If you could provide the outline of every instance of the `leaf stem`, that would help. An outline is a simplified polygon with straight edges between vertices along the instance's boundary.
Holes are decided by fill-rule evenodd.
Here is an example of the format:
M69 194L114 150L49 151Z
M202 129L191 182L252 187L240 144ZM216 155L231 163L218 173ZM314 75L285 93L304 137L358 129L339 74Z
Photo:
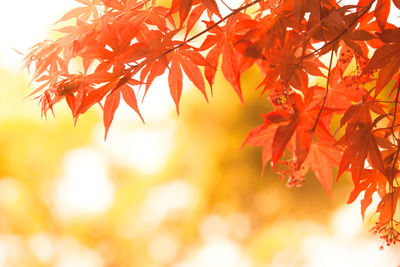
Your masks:
M329 84L331 71L333 58L333 51L331 51L331 53L329 65L327 79L326 89L322 104L318 114L314 125L311 131L314 132L318 124L318 122L322 113L322 111L324 107L329 90Z
M400 77L399 79L399 83L396 94L396 98L394 102L395 102L394 111L393 119L391 127L391 131L393 138L399 142L399 140L396 136L394 132L394 128L393 130L395 124L397 113L397 109L399 97L400 89Z

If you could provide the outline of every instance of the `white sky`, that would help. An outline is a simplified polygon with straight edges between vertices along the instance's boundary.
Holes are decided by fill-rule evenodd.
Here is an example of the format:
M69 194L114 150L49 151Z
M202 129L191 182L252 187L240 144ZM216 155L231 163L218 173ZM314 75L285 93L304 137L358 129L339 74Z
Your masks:
M48 38L48 34L54 22L58 20L65 12L77 5L76 1L70 0L28 0L6 1L1 1L0 16L0 66L5 67L13 71L17 71L21 65L22 60L22 56L18 55L13 49L16 49L22 53L26 53L30 47L36 43Z

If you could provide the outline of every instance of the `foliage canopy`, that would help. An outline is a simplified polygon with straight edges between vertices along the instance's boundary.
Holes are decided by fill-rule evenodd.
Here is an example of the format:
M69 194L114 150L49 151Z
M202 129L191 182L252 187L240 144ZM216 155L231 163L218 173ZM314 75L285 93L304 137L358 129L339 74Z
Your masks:
M363 192L361 203L363 217L376 192L380 198L376 211L379 215L374 230L390 245L400 240L399 223L396 219L396 209L400 195L399 183L400 121L398 108L400 89L400 29L387 21L391 8L400 8L400 0L361 0L351 5L344 5L333 0L244 0L242 5L225 16L221 15L218 4L227 5L221 0L173 0L169 6L163 6L155 0L75 0L82 5L66 13L58 22L71 21L75 22L59 29L63 36L54 41L44 41L34 46L25 59L26 67L32 70L33 80L41 85L31 94L39 98L43 115L53 109L53 105L62 100L67 102L75 120L94 105L99 104L102 108L106 136L121 98L142 118L137 102L140 89L146 94L157 77L167 72L169 89L178 114L182 88L182 79L185 74L208 102L207 82L212 93L216 70L220 67L225 78L243 103L241 75L254 64L261 70L263 78L257 88L261 95L267 93L275 109L263 115L264 123L254 128L245 140L245 144L263 147L262 160L264 168L271 160L272 168L291 186L300 186L308 170L312 170L324 188L330 193L333 179L332 168L338 166L338 178L346 171L350 171L354 186L347 203L353 202ZM82 71L71 71L73 62L82 62ZM339 116L340 120L338 127L333 123Z

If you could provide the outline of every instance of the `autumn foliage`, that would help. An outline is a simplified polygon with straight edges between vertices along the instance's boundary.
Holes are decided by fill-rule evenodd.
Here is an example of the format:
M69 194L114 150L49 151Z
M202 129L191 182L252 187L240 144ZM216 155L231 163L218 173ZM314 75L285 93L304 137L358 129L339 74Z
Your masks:
M257 88L260 94L267 94L274 107L273 111L263 114L264 123L254 128L245 140L245 144L263 147L262 157L263 169L270 161L273 170L292 187L301 185L307 172L312 170L324 188L330 193L334 179L333 168L338 167L337 179L346 171L350 171L354 187L347 203L355 201L360 194L363 217L376 192L381 200L376 209L377 219L374 230L390 245L400 240L399 223L396 219L396 207L399 201L400 106L399 108L400 28L387 22L390 8L400 8L400 0L359 0L348 6L332 0L245 0L241 6L223 17L219 10L219 4L230 5L218 0L174 0L167 7L154 0L77 0L81 5L65 14L59 21L66 25L57 30L64 35L54 41L44 41L34 46L26 57L26 66L32 70L33 79L40 85L31 95L38 96L43 116L59 101L66 100L75 120L94 105L102 106L106 136L121 98L143 119L138 108L139 90L144 96L158 76L167 73L170 92L178 113L182 89L182 81L184 74L208 101L218 67L241 101L245 102L241 91L255 88L241 88L241 75L254 64L262 71L262 80ZM82 64L81 71L71 71L76 64Z

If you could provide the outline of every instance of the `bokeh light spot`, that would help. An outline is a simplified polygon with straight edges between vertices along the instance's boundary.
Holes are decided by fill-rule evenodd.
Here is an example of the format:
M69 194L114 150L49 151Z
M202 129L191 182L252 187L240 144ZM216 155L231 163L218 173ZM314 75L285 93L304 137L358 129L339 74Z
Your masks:
M69 152L66 156L64 162L64 176L56 182L55 202L59 212L62 216L71 217L82 214L93 214L105 211L109 208L112 203L114 194L114 187L107 175L107 170L106 163L100 155L90 148L82 148Z
M151 240L148 246L149 253L152 259L155 263L162 264L167 264L172 262L175 258L177 254L180 245L178 240L172 235L168 233L159 233Z
M33 235L28 238L28 244L30 249L37 259L38 259L43 262L48 262L53 258L55 250L55 240L49 235L45 233L40 233Z

